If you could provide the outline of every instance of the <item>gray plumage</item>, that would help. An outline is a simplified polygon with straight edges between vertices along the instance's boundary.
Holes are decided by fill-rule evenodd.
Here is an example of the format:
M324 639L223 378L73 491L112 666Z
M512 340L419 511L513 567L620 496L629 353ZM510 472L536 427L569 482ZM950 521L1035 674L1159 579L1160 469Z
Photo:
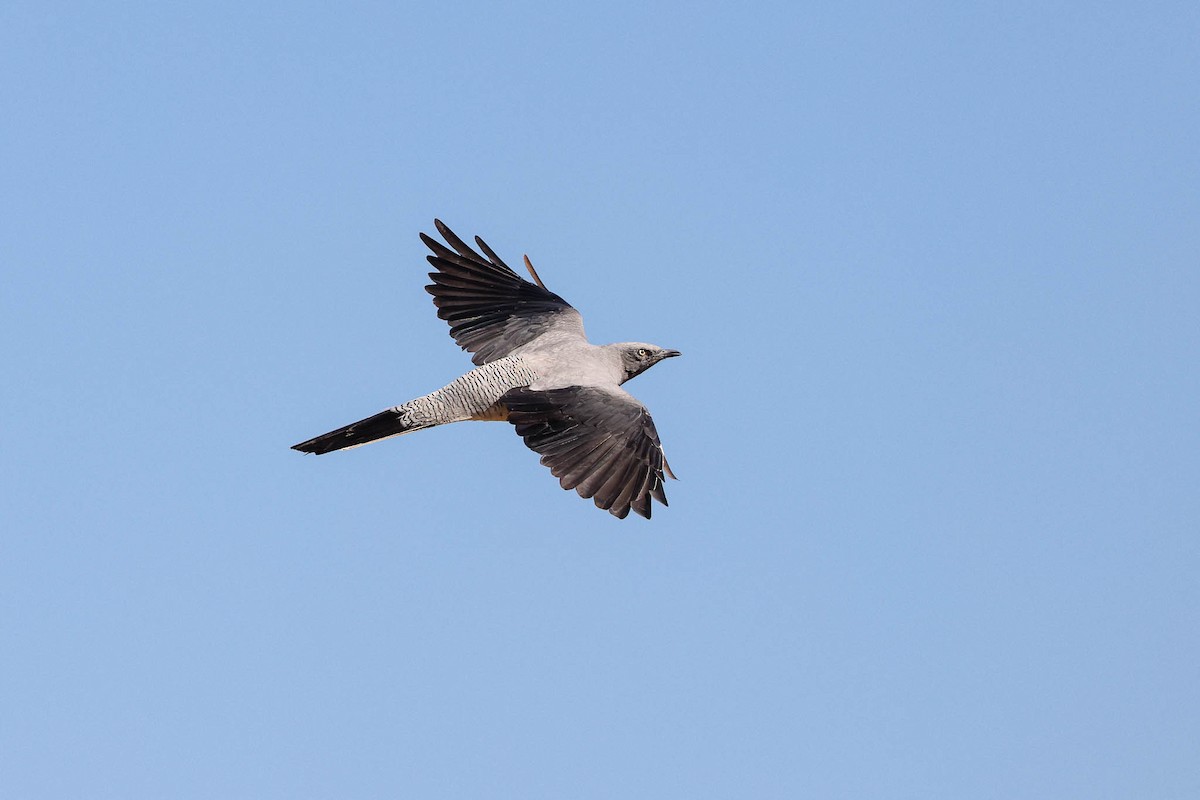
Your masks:
M544 286L526 257L525 263L536 283L527 282L510 268L478 237L474 238L483 255L468 246L438 219L434 223L449 247L422 233L420 237L433 254L427 257L434 269L427 289L457 344L472 354L476 368L437 391L294 446L298 451L321 454L447 423L470 420L502 420L510 422L565 489L572 489L621 519L631 510L649 519L652 498L665 505L664 475L673 477L648 410L619 386L664 359L680 353L638 341L598 346L587 342L579 312Z

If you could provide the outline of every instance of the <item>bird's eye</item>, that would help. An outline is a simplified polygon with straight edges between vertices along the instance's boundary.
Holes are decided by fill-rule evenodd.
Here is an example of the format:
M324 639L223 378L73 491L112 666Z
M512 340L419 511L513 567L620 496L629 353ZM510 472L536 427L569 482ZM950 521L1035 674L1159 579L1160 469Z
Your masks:
M639 348L636 354L639 359L644 359L648 356L649 352L646 348Z

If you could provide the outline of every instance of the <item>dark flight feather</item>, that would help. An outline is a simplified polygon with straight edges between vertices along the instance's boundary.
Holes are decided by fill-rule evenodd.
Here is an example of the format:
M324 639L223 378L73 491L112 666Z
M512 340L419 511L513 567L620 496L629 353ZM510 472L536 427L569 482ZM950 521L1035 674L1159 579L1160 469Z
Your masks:
M582 497L592 498L597 506L623 519L632 510L646 518L651 518L651 497L667 506L663 485L665 461L660 441L650 415L639 402L623 390L575 386L541 391L524 388L510 390L499 401L508 409L508 420L530 448L541 455L541 460L566 489L575 489Z
M577 311L558 295L524 279L510 268L477 236L475 241L486 254L486 258L475 251L439 220L434 220L437 229L449 247L422 232L421 239L432 252L427 258L436 271L429 274L433 282L425 288L433 296L438 316L450 324L452 336L461 347L473 353L473 363L480 365L500 358L557 326L569 326L571 331L583 335L582 319Z

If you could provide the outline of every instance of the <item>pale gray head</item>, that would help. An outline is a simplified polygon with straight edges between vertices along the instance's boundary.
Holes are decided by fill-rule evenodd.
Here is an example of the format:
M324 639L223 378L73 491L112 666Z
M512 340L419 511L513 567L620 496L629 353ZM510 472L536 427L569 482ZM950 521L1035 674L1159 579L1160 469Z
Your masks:
M655 364L664 359L681 355L679 351L660 347L652 344L637 342L628 342L610 345L619 352L624 375L619 382L623 383L645 371Z

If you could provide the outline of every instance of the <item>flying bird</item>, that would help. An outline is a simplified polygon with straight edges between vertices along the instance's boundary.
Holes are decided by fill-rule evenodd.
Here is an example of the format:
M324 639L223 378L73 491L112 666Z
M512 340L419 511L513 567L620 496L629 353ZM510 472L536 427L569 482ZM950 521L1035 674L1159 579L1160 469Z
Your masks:
M479 236L474 237L482 255L463 242L440 219L433 222L448 246L421 232L421 239L430 250L431 284L425 287L456 342L471 354L475 368L441 389L294 446L300 452L322 454L458 421L508 421L561 484L621 519L631 511L650 519L653 499L667 506L663 474L674 479L649 412L620 386L666 358L681 355L678 351L636 341L594 346L586 338L580 312L545 287L526 255L524 262L534 282L527 281L505 264Z

